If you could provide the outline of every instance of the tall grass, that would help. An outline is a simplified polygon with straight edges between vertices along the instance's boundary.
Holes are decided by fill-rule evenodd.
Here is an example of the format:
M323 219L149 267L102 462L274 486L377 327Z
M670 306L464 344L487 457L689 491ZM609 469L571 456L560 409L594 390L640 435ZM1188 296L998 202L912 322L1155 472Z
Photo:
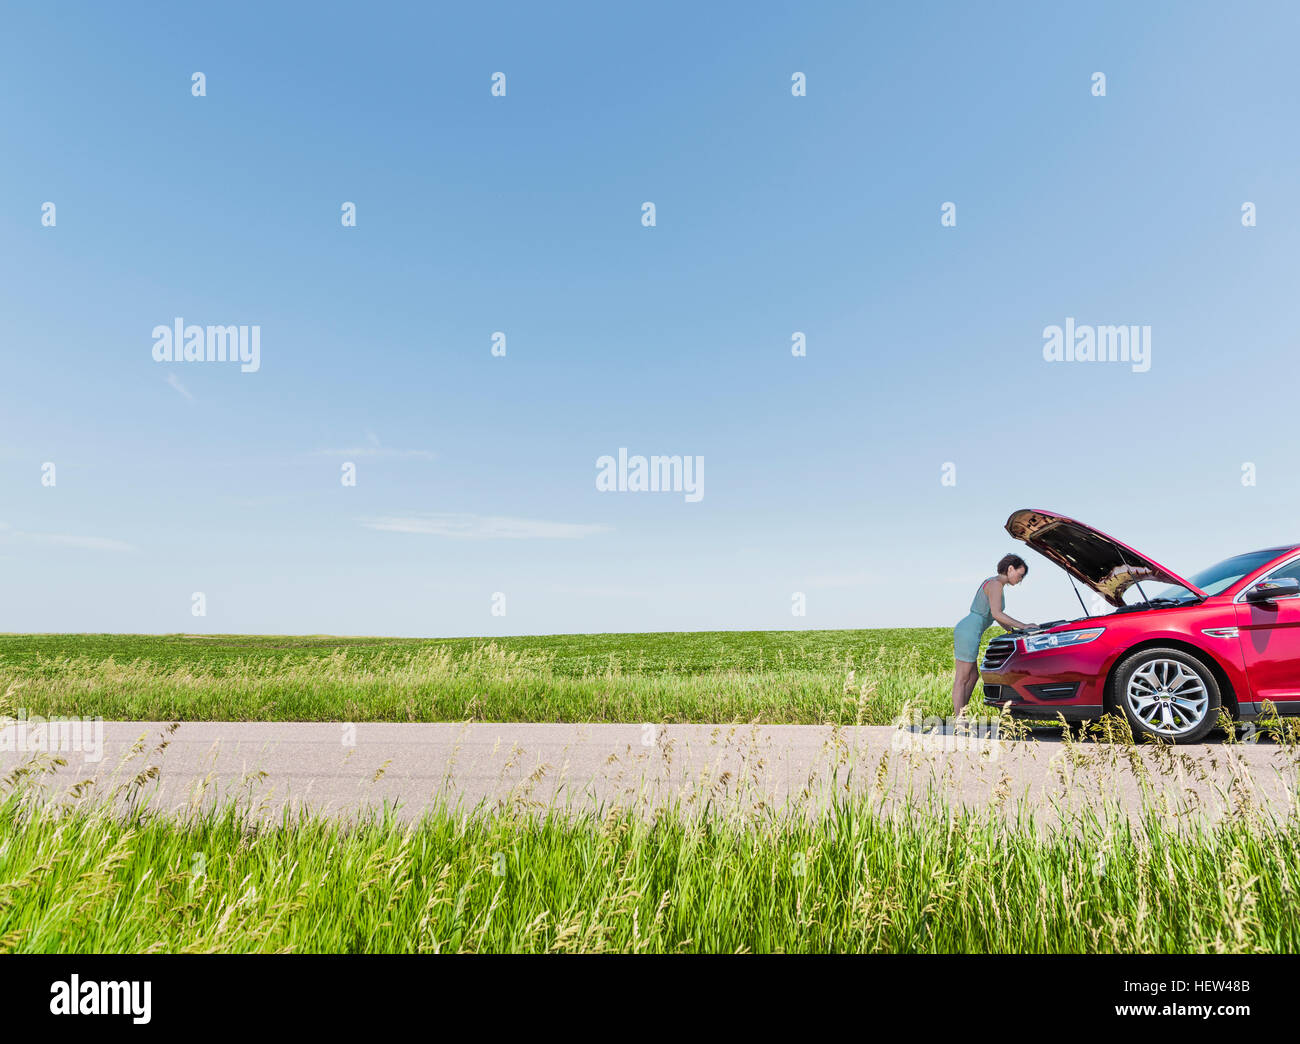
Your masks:
M1109 805L1088 805L1051 828L1002 807L975 811L925 803L887 803L875 790L835 800L826 813L811 816L719 800L707 809L557 808L534 810L510 803L472 810L436 805L414 823L381 810L346 821L286 813L269 823L234 802L163 816L148 807L149 770L127 776L112 801L77 791L61 800L38 797L39 764L9 775L0 805L0 949L29 952L453 952L1295 952L1299 947L1300 818L1272 816L1249 804L1227 822L1174 822L1155 802L1135 820Z

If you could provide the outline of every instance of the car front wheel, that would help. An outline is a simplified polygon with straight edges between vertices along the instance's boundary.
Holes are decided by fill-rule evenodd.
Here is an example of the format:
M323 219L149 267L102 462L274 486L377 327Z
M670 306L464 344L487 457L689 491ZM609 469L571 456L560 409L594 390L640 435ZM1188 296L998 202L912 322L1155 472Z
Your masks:
M1126 716L1136 735L1155 737L1177 743L1192 743L1203 739L1213 728L1218 720L1221 697L1218 685L1211 671L1197 658L1181 650L1172 648L1143 649L1124 660L1116 673L1114 695L1116 703Z

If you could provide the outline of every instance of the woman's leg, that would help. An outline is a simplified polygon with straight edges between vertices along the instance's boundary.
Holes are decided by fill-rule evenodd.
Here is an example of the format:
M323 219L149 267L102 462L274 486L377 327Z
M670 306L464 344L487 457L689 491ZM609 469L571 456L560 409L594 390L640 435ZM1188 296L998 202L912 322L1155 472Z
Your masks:
M953 690L953 698L954 710L958 715L963 712L973 689L973 683L970 679L975 672L976 665L972 662L956 660Z
M969 669L965 694L965 703L969 703L975 687L979 680L979 671L977 663L971 663Z

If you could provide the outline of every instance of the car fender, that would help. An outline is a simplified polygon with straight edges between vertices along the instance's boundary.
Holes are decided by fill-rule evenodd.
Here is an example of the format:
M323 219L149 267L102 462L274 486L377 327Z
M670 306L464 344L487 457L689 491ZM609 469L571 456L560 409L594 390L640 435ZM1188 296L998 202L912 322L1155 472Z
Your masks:
M1144 630L1140 635L1134 634L1136 640L1117 651L1106 666L1105 698L1111 699L1112 682L1119 665L1134 652L1153 647L1171 647L1179 649L1206 661L1213 671L1220 686L1222 700L1225 704L1251 700L1252 696L1238 639L1234 636L1218 638L1204 634L1198 635L1199 641L1183 630L1168 629L1156 631Z

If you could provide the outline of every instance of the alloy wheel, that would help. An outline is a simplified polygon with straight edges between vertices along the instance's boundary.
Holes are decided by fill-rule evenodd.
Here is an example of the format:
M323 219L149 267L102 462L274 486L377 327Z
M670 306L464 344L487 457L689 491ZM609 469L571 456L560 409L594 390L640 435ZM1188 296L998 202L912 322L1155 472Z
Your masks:
M1171 738L1190 732L1203 722L1209 705L1209 695L1202 677L1188 665L1177 660L1160 658L1143 663L1131 676L1126 689L1126 700L1133 715L1154 733Z

